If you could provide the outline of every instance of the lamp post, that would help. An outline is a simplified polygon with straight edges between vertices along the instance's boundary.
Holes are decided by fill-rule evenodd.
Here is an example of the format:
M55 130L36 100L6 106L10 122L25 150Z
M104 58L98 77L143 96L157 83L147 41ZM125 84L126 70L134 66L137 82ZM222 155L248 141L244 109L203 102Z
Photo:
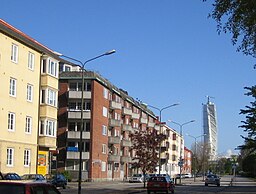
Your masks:
M181 139L182 137L183 126L190 123L195 122L195 120L192 120L181 124L173 121L172 120L168 120L168 121L177 125L180 127L180 135ZM178 165L180 166L180 185L181 183L181 177L182 179L181 175L183 163L182 162L182 149L181 147L182 145L180 140L180 156Z
M197 154L197 145L196 147L197 140L196 142L197 138L199 138L206 135L206 134L201 135L196 137L189 134L185 134L188 136L194 138L195 142L195 153L193 159L194 157L194 183L196 180L196 175L195 171L196 167L196 158L195 158Z
M115 50L111 50L102 54L87 60L84 62L81 61L71 57L60 54L60 57L63 57L71 60L80 63L82 72L81 80L82 78L81 101L81 122L80 135L79 144L80 148L79 153L79 168L78 185L78 194L81 194L81 190L82 172L82 142L83 136L84 124L83 117L84 97L84 77L85 65L89 62L104 56L109 55L110 55L116 52Z
M166 109L171 108L171 107L179 105L179 103L177 103L161 108L156 107L151 105L146 105L148 106L155 109L159 111L159 115L160 129L160 134L162 131L162 124L161 120L162 116L162 111ZM160 157L161 151L161 143L160 141L159 148L159 174L161 174L161 155Z

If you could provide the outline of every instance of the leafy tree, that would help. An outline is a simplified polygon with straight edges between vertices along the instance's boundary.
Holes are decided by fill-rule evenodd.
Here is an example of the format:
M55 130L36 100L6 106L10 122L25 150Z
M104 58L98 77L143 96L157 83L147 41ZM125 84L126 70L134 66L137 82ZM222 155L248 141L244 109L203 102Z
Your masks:
M254 98L254 101L249 103L252 106L248 106L244 107L247 109L242 109L240 110L240 114L242 114L246 115L246 120L241 122L244 124L239 127L244 128L244 131L248 133L248 136L246 137L242 136L245 140L245 144L241 146L238 147L241 149L245 149L250 150L250 153L254 153L252 152L256 151L256 86L251 86L253 87L244 87L249 91L244 95L251 96Z
M152 173L156 171L157 170L155 170L158 165L159 159L157 150L160 143L162 141L166 138L166 136L162 134L157 134L156 130L151 131L141 130L133 134L131 134L131 139L133 143L131 149L135 151L136 152L136 156L132 159L133 163L132 167L137 169L141 169L142 173L143 173L144 177L147 172ZM144 181L144 188L145 186L145 179Z
M240 43L237 49L238 51L242 51L245 55L250 55L256 58L256 1L254 0L215 0L213 6L214 8L212 12L209 16L214 19L217 23L217 31L226 33L229 32L232 34L232 41L233 45ZM202 1L208 1L204 0Z

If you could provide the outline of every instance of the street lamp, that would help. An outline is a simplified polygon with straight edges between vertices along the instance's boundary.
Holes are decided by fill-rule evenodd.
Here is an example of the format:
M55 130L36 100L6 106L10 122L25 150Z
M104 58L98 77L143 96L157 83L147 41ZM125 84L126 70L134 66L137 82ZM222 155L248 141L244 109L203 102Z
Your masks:
M79 146L80 144L79 157L79 168L78 185L78 194L81 194L81 190L82 172L82 142L83 132L84 124L83 117L84 97L84 77L85 65L89 62L101 57L108 55L110 55L116 52L115 50L111 50L102 54L87 60L84 62L81 61L71 57L60 54L57 54L61 57L63 57L71 60L80 63L82 72L82 77L81 75L82 82L82 86L81 93L82 91L81 98L81 122L80 135Z
M162 116L162 111L166 109L171 108L171 107L179 105L179 103L176 103L162 108L161 109L157 107L149 105L146 106L148 106L155 109L159 111L159 115L160 129L160 134L162 131L162 124L161 120ZM161 155L160 157L161 151L161 143L160 141L159 148L159 174L161 174Z
M173 121L172 120L168 120L168 121L177 125L180 127L180 136L182 139L182 136L183 126L190 123L195 122L195 120L192 120L181 124ZM178 165L180 166L180 185L181 183L181 173L183 164L182 161L182 153L181 144L181 140L180 141L180 156Z
M197 140L196 142L197 138L199 138L207 135L205 134L201 135L196 137L189 134L185 134L188 136L194 138L195 142L195 153L193 159L194 157L194 183L196 180L196 175L195 171L196 167L196 157L195 159L197 152L197 145L196 147Z

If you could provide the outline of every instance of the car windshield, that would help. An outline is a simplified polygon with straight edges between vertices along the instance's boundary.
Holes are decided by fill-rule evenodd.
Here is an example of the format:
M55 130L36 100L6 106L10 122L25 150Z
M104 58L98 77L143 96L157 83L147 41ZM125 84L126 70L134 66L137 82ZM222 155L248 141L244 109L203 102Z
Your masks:
M142 177L142 174L134 174L133 177Z

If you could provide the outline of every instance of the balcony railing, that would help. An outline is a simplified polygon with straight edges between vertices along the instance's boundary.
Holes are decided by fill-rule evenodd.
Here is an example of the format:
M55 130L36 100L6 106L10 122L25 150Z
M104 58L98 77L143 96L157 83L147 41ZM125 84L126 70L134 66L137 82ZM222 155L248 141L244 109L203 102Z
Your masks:
M80 131L68 131L67 134L67 138L70 139L80 139ZM82 132L82 139L90 139L90 132Z
M146 118L142 118L141 117L140 122L146 124L148 123L148 119Z
M120 144L121 140L122 139L118 136L113 137L115 136L109 136L108 139L108 143L111 144Z
M132 115L132 109L125 107L123 107L122 113L125 115Z
M69 111L68 114L68 118L71 119L81 119L81 111ZM87 110L85 111L83 111L83 119L90 119L91 117L91 111Z
M110 101L110 109L117 109L121 110L122 105L121 104L120 102Z
M126 147L131 147L132 146L132 142L130 140L122 139L121 144L121 146Z
M111 162L120 162L120 155L115 155L109 154L108 157L108 161Z
M132 158L128 156L121 156L121 162L126 163L131 163L132 162Z
M132 112L131 118L134 119L139 119L140 118L140 114L138 113L136 113Z
M111 119L109 121L110 123L108 124L112 127L121 127L121 123L122 125L121 120Z
M80 152L67 151L67 159L72 159L76 160L80 159ZM83 160L90 159L89 154L89 152L82 152L82 158Z
M68 93L69 99L81 99L82 97L82 91L69 91ZM85 99L91 99L91 91L84 91L83 96Z
M133 129L131 125L123 124L122 125L122 130L124 131L133 132Z
M148 123L148 127L152 127L152 128L156 125L154 124L156 123L152 122L149 121Z

